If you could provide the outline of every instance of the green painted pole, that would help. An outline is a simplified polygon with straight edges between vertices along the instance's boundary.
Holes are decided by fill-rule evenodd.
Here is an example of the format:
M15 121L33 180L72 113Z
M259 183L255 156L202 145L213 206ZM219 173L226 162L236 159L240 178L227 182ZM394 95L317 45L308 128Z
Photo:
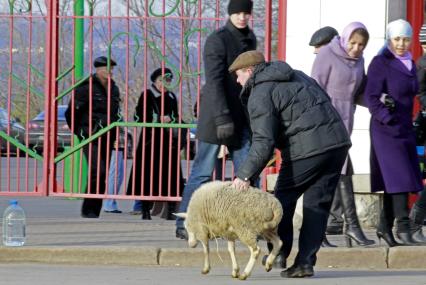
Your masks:
M85 157L80 155L80 151L76 152L65 161L65 168L73 171L65 171L65 191L71 191L71 178L72 180L72 193L83 193L86 191L87 183L87 163ZM75 67L74 71L75 81L79 81L84 75L84 18L74 18L74 25L75 29L74 38L74 61ZM84 16L84 0L74 0L74 16ZM80 143L78 137L74 135L74 146ZM81 166L81 172L79 171ZM80 172L81 174L81 180L80 177Z

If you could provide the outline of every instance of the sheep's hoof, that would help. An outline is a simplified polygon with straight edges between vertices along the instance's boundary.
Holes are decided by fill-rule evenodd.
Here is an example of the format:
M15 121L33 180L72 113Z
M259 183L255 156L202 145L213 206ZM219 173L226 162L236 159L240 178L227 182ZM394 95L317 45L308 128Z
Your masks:
M208 267L207 269L203 269L201 273L204 274L208 274L210 270Z
M239 270L233 270L231 275L232 275L233 278L238 278L239 276Z
M272 268L272 264L266 264L265 267L266 272L270 272Z
M242 273L244 274L239 275L238 279L239 277L239 280L246 280L248 276L246 273Z

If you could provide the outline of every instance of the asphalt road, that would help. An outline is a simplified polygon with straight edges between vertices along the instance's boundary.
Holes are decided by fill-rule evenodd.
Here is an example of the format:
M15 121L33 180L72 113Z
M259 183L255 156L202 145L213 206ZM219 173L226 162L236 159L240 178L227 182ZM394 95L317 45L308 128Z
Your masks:
M294 284L301 285L357 285L361 284L388 285L426 285L426 271L409 271L385 270L381 271L359 270L344 270L326 269L316 271L315 277L300 279L286 279L279 277L280 270L274 270L267 273L257 266L251 277L245 281L231 279L229 269L225 268L215 268L207 275L202 275L199 268L159 267L129 267L107 266L84 266L56 265L22 264L0 264L0 284L15 285L62 285L89 284L116 285L200 285L247 284L290 285Z

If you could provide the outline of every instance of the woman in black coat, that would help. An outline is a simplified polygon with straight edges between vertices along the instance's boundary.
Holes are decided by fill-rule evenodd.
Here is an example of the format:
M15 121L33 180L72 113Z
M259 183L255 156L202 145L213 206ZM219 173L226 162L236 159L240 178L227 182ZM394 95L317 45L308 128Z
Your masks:
M181 195L184 184L180 162L180 150L177 136L173 134L173 129L169 128L145 128L145 135L143 130L141 132L133 164L127 189L127 195L133 195L154 196L150 201L142 200L142 219L151 219L150 214L150 210L152 206L152 200L156 200L156 196L167 196L176 197L178 193L177 189L180 189L179 194ZM135 121L140 122L166 123L179 122L178 111L178 102L176 96L162 83L171 81L173 76L170 69L165 68L163 77L161 67L151 74L152 88L141 93L135 112ZM168 202L168 209L169 214L168 219L171 219L171 213L174 212L176 202ZM185 138L182 133L181 140Z

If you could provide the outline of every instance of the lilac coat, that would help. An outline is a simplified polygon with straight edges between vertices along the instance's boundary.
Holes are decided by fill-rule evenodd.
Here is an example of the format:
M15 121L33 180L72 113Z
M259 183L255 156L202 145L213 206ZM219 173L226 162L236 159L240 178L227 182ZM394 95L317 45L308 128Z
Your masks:
M412 118L413 100L418 91L418 85L414 62L411 72L406 67L386 48L373 59L368 69L366 90L364 95L370 112L372 116L370 124L371 148L370 164L371 170L371 191L379 191L383 190L388 193L418 192L422 190L422 181L416 149L415 135L412 126ZM390 112L380 100L382 93L389 94L395 101L395 112Z
M341 47L339 37L335 37L329 44L321 48L314 62L311 75L326 92L330 97L333 105L340 115L349 134L352 134L354 118L355 106L354 100L364 77L364 61L363 57L356 59L349 56ZM342 169L342 174L346 174L347 161Z

